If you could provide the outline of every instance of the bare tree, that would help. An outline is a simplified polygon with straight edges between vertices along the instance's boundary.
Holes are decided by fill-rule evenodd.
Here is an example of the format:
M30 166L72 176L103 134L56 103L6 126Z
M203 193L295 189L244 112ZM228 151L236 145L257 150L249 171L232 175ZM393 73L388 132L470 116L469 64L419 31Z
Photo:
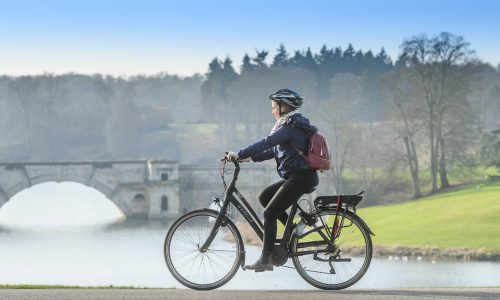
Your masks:
M443 130L444 118L455 104L457 97L457 91L464 91L463 87L468 85L475 70L474 52L469 49L469 44L463 37L444 32L431 39L424 35L417 36L403 42L400 61L417 75L421 96L427 105L428 113L428 127L430 146L432 192L437 191L437 176L439 171L441 182L441 189L449 186L446 168L446 155L445 140L443 136Z
M342 193L344 186L344 173L350 157L356 149L356 144L359 140L361 135L360 133L361 127L356 127L352 120L352 103L358 101L360 92L360 80L358 76L346 73L337 75L331 80L330 87L330 96L328 100L318 106L318 108L326 125L320 128L325 128L326 135L331 137L329 142L332 147L332 175L335 187L337 193Z
M400 68L393 71L386 76L383 81L384 92L390 100L391 99L395 107L395 121L397 130L399 133L399 137L403 139L406 152L406 159L412 180L413 188L413 194L414 198L418 198L422 196L420 189L419 162L416 145L415 138L420 125L421 115L414 89L409 78L410 74L404 69Z
M494 85L496 86L490 90L490 93L493 98L494 102L495 114L495 123L496 121L497 125L500 125L500 88L498 85Z

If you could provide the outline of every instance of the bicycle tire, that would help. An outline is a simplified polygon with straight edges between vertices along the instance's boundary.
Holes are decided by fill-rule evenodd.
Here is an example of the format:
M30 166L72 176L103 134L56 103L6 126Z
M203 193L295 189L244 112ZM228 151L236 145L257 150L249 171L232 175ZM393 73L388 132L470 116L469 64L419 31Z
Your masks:
M189 212L178 218L171 226L165 238L164 247L164 255L167 266L169 270L175 279L185 286L197 290L209 290L217 288L227 283L236 273L241 263L243 250L243 245L240 233L235 225L230 220L226 219L223 226L219 227L217 234L206 252L199 251L199 248L205 241L212 228L219 213L214 210L205 209ZM227 267L225 271L220 270Z
M372 258L372 242L369 230L361 219L357 216L348 211L342 210L338 213L338 218L345 217L343 228L340 229L340 233L335 242L336 249L330 253L320 252L314 258L314 254L294 256L292 258L295 267L300 276L310 284L318 288L328 290L337 290L344 289L354 284L361 279L368 269ZM307 248L305 243L310 241L318 243L321 239L312 226L307 226L299 233L294 235L291 242L291 249L294 254L303 251L325 250L326 244ZM331 232L336 211L334 210L324 210L319 213L315 225ZM338 260L330 262L322 261L320 259L328 260L331 257ZM321 219L325 223L324 227ZM341 261L346 259L351 261Z

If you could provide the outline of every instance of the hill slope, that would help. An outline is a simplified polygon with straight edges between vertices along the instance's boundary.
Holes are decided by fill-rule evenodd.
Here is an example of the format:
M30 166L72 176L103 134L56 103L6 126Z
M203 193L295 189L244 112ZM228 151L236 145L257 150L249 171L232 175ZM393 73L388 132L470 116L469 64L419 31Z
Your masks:
M488 251L500 252L500 186L495 184L490 186L467 187L457 191L436 195L401 204L372 207L358 210L359 214L367 223L376 235L373 240L375 246L435 247L442 248L458 248L481 249Z

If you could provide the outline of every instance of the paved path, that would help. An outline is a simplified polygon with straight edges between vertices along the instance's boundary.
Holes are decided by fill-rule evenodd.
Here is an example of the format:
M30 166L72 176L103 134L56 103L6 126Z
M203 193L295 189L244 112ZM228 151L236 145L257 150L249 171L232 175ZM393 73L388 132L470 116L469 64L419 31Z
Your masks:
M23 299L50 300L97 300L132 299L137 300L141 299L154 300L227 300L262 300L266 299L279 300L283 299L290 300L322 300L333 299L337 300L376 299L500 299L500 288L478 288L454 289L416 289L360 290L328 291L292 291L288 290L280 291L206 291L202 292L189 290L171 289L0 289L0 300L19 300Z

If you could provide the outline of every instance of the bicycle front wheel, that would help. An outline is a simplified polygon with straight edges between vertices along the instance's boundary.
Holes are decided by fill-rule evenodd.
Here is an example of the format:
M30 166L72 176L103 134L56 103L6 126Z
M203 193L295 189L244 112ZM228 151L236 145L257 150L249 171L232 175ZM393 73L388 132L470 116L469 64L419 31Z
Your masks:
M228 282L236 273L241 261L242 246L241 237L236 227L230 220L226 220L225 224L218 228L215 238L206 251L200 251L201 246L204 244L214 226L218 213L217 211L207 209L194 211L187 213L174 222L166 236L164 246L164 255L167 266L173 276L182 284L190 288L198 290L208 290L217 288Z
M321 289L334 290L347 288L357 282L366 272L370 264L372 256L372 243L369 231L363 223L360 218L348 212L340 211L338 215L338 219L345 218L342 226L338 223L338 229L334 229L335 217L335 211L321 211L314 226L307 226L295 235L291 243L291 248L295 256L293 256L293 262L298 272L302 278L312 285ZM330 240L332 233L336 230L340 230L338 236L332 246L319 233L320 230Z

